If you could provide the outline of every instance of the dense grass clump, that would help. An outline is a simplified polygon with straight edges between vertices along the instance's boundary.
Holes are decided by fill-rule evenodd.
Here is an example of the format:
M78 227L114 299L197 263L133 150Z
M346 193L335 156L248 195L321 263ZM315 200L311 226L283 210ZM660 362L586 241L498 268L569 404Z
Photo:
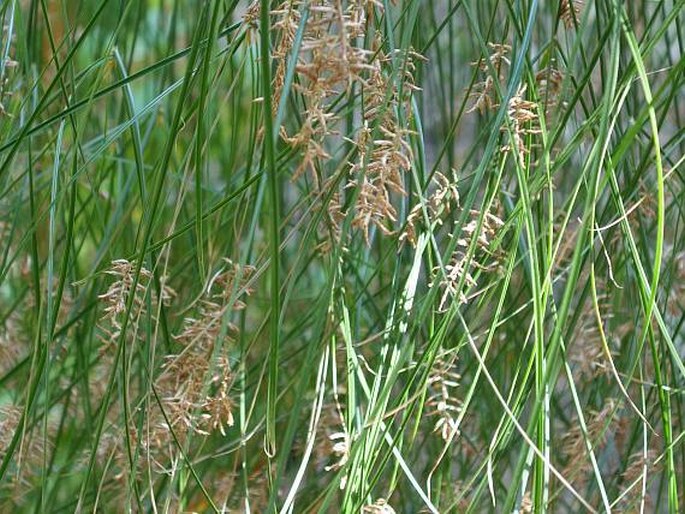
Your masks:
M685 93L685 1L681 0L459 0L87 1L5 0L0 9L0 512L325 512L362 513L473 512L682 512L685 507Z

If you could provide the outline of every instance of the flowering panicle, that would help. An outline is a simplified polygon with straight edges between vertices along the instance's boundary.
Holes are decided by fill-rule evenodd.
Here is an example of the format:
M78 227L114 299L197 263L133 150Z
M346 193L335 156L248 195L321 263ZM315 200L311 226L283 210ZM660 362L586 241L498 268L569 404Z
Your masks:
M568 463L563 472L564 476L579 477L580 481L584 480L591 466L590 460L578 457L586 454L586 438L595 452L606 445L611 426L617 421L617 403L615 399L607 398L601 410L590 412L586 419L586 426L587 432L585 436L579 423L572 426L563 437L561 452L567 458Z
M373 225L386 235L393 233L386 223L397 221L397 213L391 201L391 194L406 195L403 176L412 168L413 154L409 141L412 131L405 127L411 118L411 93L419 89L414 85L415 61L423 57L412 51L387 57L379 50L370 76L364 83L364 123L357 136L355 143L358 149L356 162L351 162L349 188L358 188L358 196L354 208L353 226L362 232L367 243L369 242L369 229ZM398 81L384 72L384 64L392 65L393 61L403 71L402 80Z
M130 262L124 259L113 260L110 268L105 273L116 278L105 293L97 296L105 305L103 319L104 323L100 323L100 327L105 335L102 339L106 346L114 344L121 334L123 317L126 313L127 303L131 295L133 296L130 316L129 333L133 334L135 340L139 320L146 312L146 296L150 287L152 272L141 266L139 278L134 288L134 278L136 266L135 262ZM166 305L176 293L170 288L163 285L161 289L161 301Z
M583 2L580 0L560 0L560 18L567 29L575 28L579 20L579 16L583 7Z
M341 189L356 189L352 226L361 231L368 243L370 227L375 226L387 235L393 232L386 224L396 221L397 213L391 198L392 194L404 195L403 174L410 169L413 158L408 138L411 133L406 127L411 116L409 98L417 88L414 84L415 62L420 57L412 51L387 55L379 48L371 50L359 45L365 34L369 20L376 10L381 11L384 5L377 0L355 0L347 3L324 0L311 1L295 69L297 78L292 89L301 96L304 107L298 132L290 134L284 127L280 127L281 136L286 143L302 151L302 160L293 175L294 180L308 169L319 189L330 186L330 182L317 172L317 164L329 160L328 140L337 135L338 118L331 108L334 101L355 86L359 87L363 97L362 125L352 143L357 146L357 156L349 171L351 178ZM275 98L273 105L278 105L303 6L299 0L290 0L282 3L272 14L276 19L274 27L280 35L274 51L277 67L274 82ZM338 196L329 206L330 223L338 234L337 223L344 217ZM388 69L398 70L396 74L388 73Z
M309 12L295 70L299 79L292 87L300 94L306 107L302 117L302 123L297 133L289 135L284 127L280 127L281 135L288 144L302 150L303 159L293 176L294 180L307 170L311 171L317 181L316 161L331 158L325 148L327 138L335 133L337 118L330 110L329 105L338 95L348 90L353 83L362 81L362 73L369 68L370 51L355 45L356 40L365 33L366 11L365 2L351 2L347 9L343 9L342 3L328 0L316 0L309 5ZM272 14L276 19L273 27L280 35L273 54L277 64L274 82L274 109L278 108L288 64L301 18L303 3L299 0L291 0L282 3Z
M509 101L508 115L510 127L502 127L502 131L509 132L510 142L501 149L505 152L513 152L521 166L523 167L525 162L525 157L529 152L526 140L527 136L535 135L540 133L537 109L537 103L525 99L526 87L524 84Z
M437 171L432 180L437 185L433 193L429 195L425 204L428 220L431 226L443 224L443 218L459 206L459 196L457 185L456 175L454 173L451 180L441 173ZM412 246L416 246L419 228L424 220L423 209L423 203L417 203L412 209L407 217L406 228L400 236L400 241L407 240Z
M433 287L438 282L443 291L438 310L443 313L449 308L449 302L453 299L458 298L459 303L464 304L469 300L460 284L470 289L478 285L473 275L475 269L482 271L494 271L498 268L499 257L492 247L492 243L502 227L504 223L497 215L491 212L484 213L481 227L478 229L478 220L480 213L475 210L470 210L470 219L461 229L461 236L449 261L444 267L444 276L439 267L433 269L433 280L429 286ZM474 239L477 251L472 258L468 260L468 249Z
M475 98L475 102L467 112L479 111L482 114L489 110L495 110L499 105L499 101L497 95L497 91L495 86L496 82L501 84L504 79L504 70L511 65L508 55L511 50L510 45L495 43L488 43L488 47L492 49L492 53L488 56L489 65L483 57L478 61L470 64L477 67L484 76L482 81L474 85L474 90L470 95ZM492 72L494 69L495 75Z
M324 406L320 423L318 429L317 437L320 442L316 446L316 451L318 467L326 471L338 471L345 467L349 460L352 441L352 436L346 426L340 403L339 393L335 393L333 401ZM344 489L347 483L347 473L340 478L340 490Z
M425 405L430 409L427 414L438 418L433 431L439 433L444 442L452 439L457 429L456 416L461 411L461 402L454 395L454 391L459 385L460 375L454 371L454 359L437 358L434 364L432 372L428 380L430 392Z
M231 366L223 344L237 329L226 319L229 312L243 309L245 305L239 297L252 292L246 285L254 270L251 266L242 266L226 259L226 269L215 275L208 287L205 297L201 299L197 318L185 318L183 331L175 338L182 348L178 354L167 355L160 375L156 383L169 423L158 418L156 437L161 440L169 440L169 429L182 436L191 431L204 435L217 431L225 436L225 427L233 425L233 402L229 394L232 383Z

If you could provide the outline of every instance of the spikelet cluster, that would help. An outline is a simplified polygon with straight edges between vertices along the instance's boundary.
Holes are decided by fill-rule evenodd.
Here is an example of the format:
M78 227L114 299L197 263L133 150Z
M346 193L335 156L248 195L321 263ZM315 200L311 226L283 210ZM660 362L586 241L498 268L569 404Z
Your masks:
M513 152L521 166L525 166L525 158L529 151L528 144L526 140L528 136L536 135L540 133L538 111L538 106L536 102L525 99L526 90L526 86L524 85L519 88L517 92L509 101L508 110L509 126L501 129L509 134L510 142L501 149L505 152Z
M459 193L457 187L456 174L451 180L440 172L436 172L432 181L435 187L426 200L425 205L429 228L434 228L442 225L445 217L451 212L458 208L459 204ZM400 236L400 241L407 241L415 248L419 232L423 227L425 221L423 212L424 204L418 202L412 209L407 217L406 228Z
M146 297L148 293L154 296L154 292L151 286L152 273L144 267L141 268L138 280L134 286L136 263L123 259L117 259L112 262L110 267L105 273L115 278L105 293L98 296L99 300L104 304L104 311L100 327L104 334L102 338L105 347L115 344L121 333L129 299L131 297L131 308L127 332L132 335L132 339L137 338L138 324L142 316L147 313L146 304ZM161 286L161 301L167 304L176 293L167 286Z
M339 120L331 105L341 96L354 90L361 93L362 105L360 119L361 125L353 139L347 140L357 147L355 161L349 164L349 179L328 205L328 221L336 243L344 217L342 193L354 194L352 226L361 232L368 244L370 228L376 227L385 235L393 232L389 225L397 220L397 213L391 198L392 194L405 195L403 176L410 168L413 158L408 139L411 133L407 128L411 115L410 102L411 94L418 89L414 84L415 62L420 57L412 51L398 52L388 56L377 39L376 49L367 49L362 44L369 21L375 10L382 10L382 3L375 0L356 0L345 3L328 0L317 0L310 3L302 42L297 56L296 77L293 88L300 97L304 106L301 123L296 133L290 133L283 127L279 128L284 142L301 151L302 159L294 174L294 180L307 171L321 190L333 187L329 178L322 174L320 165L331 158L328 148L333 140L341 141L337 127ZM284 2L272 13L276 20L273 26L279 35L274 52L277 68L274 81L274 107L278 104L302 14L303 2L294 0Z
M577 26L578 20L583 7L583 2L580 0L560 0L560 18L567 29L571 29Z
M412 131L406 128L411 116L411 94L418 89L415 85L416 61L423 58L411 50L392 56L383 54L380 49L374 61L372 73L364 85L364 123L356 138L357 158L351 165L348 188L358 188L358 195L354 210L353 226L362 232L367 243L369 242L369 228L374 226L387 236L393 232L386 224L397 221L397 212L391 201L391 194L406 195L403 176L412 168L413 154L409 141ZM393 66L402 71L401 81L385 72L384 68Z
M574 424L563 437L561 452L566 458L568 463L563 471L564 476L577 479L578 483L583 483L591 468L590 458L578 458L586 455L586 437L595 452L603 448L607 443L611 428L617 421L616 415L618 404L614 398L607 398L604 403L602 409L598 411L592 410L586 418L587 433L584 435L580 424Z
M233 425L233 402L229 393L233 382L226 344L238 329L227 319L230 312L241 310L246 306L240 298L252 291L246 285L254 271L253 267L240 265L226 259L224 269L213 277L197 309L197 316L185 318L182 332L174 338L181 348L178 353L165 356L161 373L156 382L156 386L166 417L158 413L151 416L156 422L153 431L153 437L156 446L164 446L172 442L171 430L182 441L189 432L204 435L217 431L225 436L225 428Z
M455 371L454 360L438 357L435 362L428 380L429 394L426 403L427 415L437 418L433 431L439 434L444 441L451 441L456 434L457 428L456 418L461 409L461 401L455 395L455 390L459 385L460 375Z
M340 470L345 467L349 460L352 441L352 436L346 426L342 408L340 395L344 393L344 387L333 394L334 398L323 407L320 420L317 429L317 443L315 447L315 453L317 457L317 467L327 472ZM340 477L340 490L345 489L347 482L347 473Z
M294 90L301 95L304 106L301 125L296 133L291 135L281 126L281 135L288 144L301 150L302 160L293 177L297 178L306 171L310 171L314 179L319 180L316 171L317 161L331 158L326 149L326 139L334 134L337 118L328 105L341 93L349 90L353 83L361 81L363 72L368 69L371 52L355 44L356 40L365 33L365 2L352 2L345 10L340 2L332 2L328 0L314 0L310 5L303 38L299 51L295 70L299 80L293 85ZM272 28L280 35L273 53L277 66L274 80L274 110L280 102L288 64L302 16L303 3L299 0L290 0L282 3L272 14L276 19Z
M473 105L467 112L479 111L482 114L489 110L495 110L499 105L499 100L496 83L501 84L505 77L505 71L512 64L508 56L511 50L510 45L495 43L487 43L492 52L486 60L482 58L478 61L470 64L477 67L484 79L474 85L474 91L471 92L471 96L475 98Z
M469 296L464 292L476 288L477 282L473 275L477 271L486 272L495 271L499 266L499 253L494 246L494 240L505 223L493 212L485 212L480 228L478 220L481 214L475 210L469 210L469 220L461 228L461 237L457 240L456 247L449 261L444 267L444 275L438 266L433 271L433 280L430 285L434 286L437 282L443 291L438 309L441 312L445 312L452 301L456 300L461 304L465 304L472 298L478 295L478 291ZM468 255L468 249L475 240L476 252L471 259Z
M512 49L509 45L503 44L489 43L488 47L493 51L486 60L482 58L478 61L473 63L484 76L483 80L475 85L471 96L475 98L473 105L467 112L478 111L482 114L497 109L500 105L500 100L496 85L503 89L505 83L506 73L511 65L508 55ZM508 124L501 128L503 132L508 132L510 136L510 142L501 149L505 152L513 152L519 162L523 167L525 157L529 152L526 137L540 134L539 123L538 106L536 102L526 99L526 85L521 85L509 101L507 106ZM547 101L547 109L557 101L563 77L559 71L553 68L549 68L536 76L536 81L541 87L542 99Z

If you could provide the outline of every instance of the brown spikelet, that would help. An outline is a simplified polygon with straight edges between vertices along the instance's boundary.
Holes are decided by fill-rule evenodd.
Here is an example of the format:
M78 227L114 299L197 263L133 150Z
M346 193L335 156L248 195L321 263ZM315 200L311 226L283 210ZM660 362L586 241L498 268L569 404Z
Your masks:
M476 271L487 272L495 271L499 266L500 257L498 251L493 247L493 243L504 223L494 212L486 212L483 217L482 224L479 230L478 221L480 214L477 210L470 210L470 220L461 228L461 236L457 242L456 247L449 261L445 266L445 272L444 277L439 267L433 269L433 279L430 284L432 288L437 282L443 291L438 309L439 312L445 312L448 308L451 301L456 299L460 304L464 304L479 293L473 293L470 297L464 292L476 288L477 283L473 275ZM468 259L468 248L475 239L476 252L472 259Z
M114 344L121 334L123 317L126 313L127 304L129 297L133 296L128 328L128 332L135 339L140 318L146 312L145 299L147 293L154 294L150 285L152 274L147 268L141 267L139 278L134 288L136 264L123 259L113 260L110 268L105 273L116 279L109 287L106 293L99 295L98 299L105 305L102 320L99 326L104 333L102 339L105 347ZM163 285L161 299L162 303L168 303L176 293L170 288Z
M563 475L580 485L584 484L591 466L591 462L587 456L586 439L579 423L569 429L563 437L561 452L566 458L568 462L563 471ZM612 398L607 398L601 410L597 411L590 411L586 417L587 439L595 452L605 446L612 427L616 420L617 401Z
M357 159L350 165L350 181L342 186L338 195L355 188L356 199L352 227L361 231L368 243L370 227L375 226L385 234L394 233L388 225L396 221L397 213L392 200L392 194L404 195L403 174L410 169L413 156L408 140L410 133L406 128L411 113L409 97L417 89L414 84L415 62L420 56L411 51L386 56L381 49L369 50L360 45L375 10L382 10L382 2L375 0L350 1L345 8L342 3L329 0L317 0L309 4L309 12L295 70L298 79L293 85L293 91L300 95L305 106L299 127L295 133L280 126L282 140L301 151L302 158L293 175L294 180L308 170L319 190L330 184L327 177L316 171L330 159L329 140L334 136L339 139L337 128L339 121L332 108L335 100L355 87L361 88L363 100L362 116L365 122L352 142L357 148ZM274 28L279 35L274 54L277 65L274 83L275 96L274 107L279 103L287 66L301 18L302 1L293 0L282 3L272 14L275 18ZM329 213L334 236L340 234L335 225L344 217L339 196L330 204ZM389 73L389 69L401 70L400 75Z
M529 152L528 145L526 141L527 136L535 135L540 133L538 120L537 103L525 99L526 87L525 84L518 89L516 94L510 99L508 111L509 127L502 127L502 131L509 132L510 142L501 149L505 152L513 152L521 166L524 166L525 161L525 157Z
M451 180L440 172L436 172L433 179L435 185L435 189L429 196L426 203L426 209L429 223L432 225L443 225L443 218L459 206L459 193L457 187L456 173ZM400 236L400 242L405 240L415 247L420 228L424 220L423 209L423 205L419 202L412 209L407 217L406 228Z
M432 432L439 433L443 441L450 441L456 434L457 426L456 417L461 409L461 402L454 394L456 389L459 385L460 376L455 370L454 357L449 358L439 357L435 362L428 380L429 394L426 403L427 410L426 414L437 418Z
M309 12L295 70L299 79L293 86L294 91L301 95L306 105L301 126L295 134L289 135L284 127L280 127L281 137L290 145L301 150L303 159L293 175L294 180L306 171L311 171L313 179L318 182L316 167L318 161L331 158L325 148L327 137L336 134L335 126L338 118L329 110L329 104L340 94L348 90L353 83L362 81L362 72L369 69L368 62L371 52L355 44L357 38L363 35L365 28L366 2L354 2L345 10L340 2L317 0L310 4ZM272 14L276 19L272 26L279 36L274 52L277 67L274 80L274 110L278 108L290 55L293 47L297 30L300 24L302 3L298 0L290 0L282 3Z
M559 15L566 28L569 29L576 27L579 20L579 16L583 7L583 2L579 0L560 0L560 11Z
M248 27L251 32L257 29L260 16L261 1L255 0L248 5L243 16L243 23Z
M484 58L470 64L477 67L484 76L483 80L474 85L474 89L469 95L475 98L473 106L467 110L468 113L476 111L483 115L486 111L496 109L499 105L499 100L497 96L496 83L501 83L505 78L504 70L511 65L508 54L511 50L510 45L495 43L488 43L488 47L493 51L487 58L487 62Z
M423 58L411 50L396 56L386 56L380 52L373 63L373 70L364 85L365 104L364 109L364 124L357 136L355 143L358 150L357 158L350 168L351 179L346 187L358 189L358 196L354 208L353 226L363 233L365 241L369 244L369 229L374 226L388 236L394 231L388 226L397 220L397 212L392 202L392 195L406 196L403 176L412 168L413 154L409 141L412 132L403 126L400 119L411 119L410 94L417 89L414 85L415 60ZM401 88L384 70L384 65L398 64L405 71Z
M225 436L225 427L233 425L233 401L229 393L233 382L230 363L224 343L229 341L236 329L226 318L230 311L236 311L246 307L240 298L251 291L246 285L255 269L249 266L242 266L226 260L224 269L214 276L199 304L197 317L185 319L182 332L175 337L181 348L180 353L166 356L161 373L156 382L156 387L166 414L166 418L159 413L151 413L153 432L151 438L153 446L164 447L171 441L171 430L182 439L190 432L202 435L218 432Z

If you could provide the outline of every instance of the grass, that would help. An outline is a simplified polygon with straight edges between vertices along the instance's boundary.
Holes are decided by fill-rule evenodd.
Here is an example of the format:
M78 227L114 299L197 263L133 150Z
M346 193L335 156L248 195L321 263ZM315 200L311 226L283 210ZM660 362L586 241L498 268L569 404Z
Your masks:
M207 2L6 0L0 7L0 508L22 512L680 512L683 508L685 349L684 1L520 0Z

